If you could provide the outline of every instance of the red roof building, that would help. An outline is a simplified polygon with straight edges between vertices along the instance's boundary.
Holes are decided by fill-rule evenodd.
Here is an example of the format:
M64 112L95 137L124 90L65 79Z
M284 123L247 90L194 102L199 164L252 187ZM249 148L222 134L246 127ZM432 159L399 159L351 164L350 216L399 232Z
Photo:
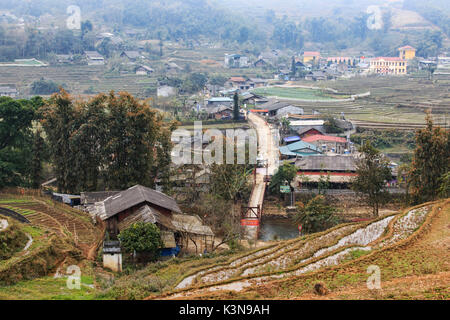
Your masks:
M302 141L313 144L323 152L333 152L339 154L343 154L348 148L348 143L346 138L339 137L327 135L317 134L306 136L302 138Z

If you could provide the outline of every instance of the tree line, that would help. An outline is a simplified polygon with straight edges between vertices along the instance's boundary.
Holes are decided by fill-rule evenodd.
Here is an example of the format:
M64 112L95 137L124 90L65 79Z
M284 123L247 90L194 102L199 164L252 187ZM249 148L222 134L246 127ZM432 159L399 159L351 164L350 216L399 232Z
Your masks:
M44 161L49 161L60 192L69 193L77 193L81 191L110 190L120 190L138 184L154 188L157 182L167 188L169 184L169 169L171 158L171 133L176 127L176 123L164 123L161 114L144 102L139 101L126 92L119 93L101 94L89 100L76 100L63 90L45 101L39 98L28 100L15 101L9 98L2 98L0 108L0 118L4 119L0 124L1 139L0 154L0 165L2 169L0 176L0 187L9 186L39 186L43 178L42 165Z

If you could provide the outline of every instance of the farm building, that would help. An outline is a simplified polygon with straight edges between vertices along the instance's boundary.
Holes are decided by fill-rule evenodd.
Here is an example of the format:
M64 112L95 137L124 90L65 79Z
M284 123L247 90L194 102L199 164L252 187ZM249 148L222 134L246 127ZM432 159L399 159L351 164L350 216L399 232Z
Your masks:
M141 57L141 54L137 51L123 51L120 56L120 57L128 59L130 61L135 61Z
M288 114L302 114L305 112L302 108L294 106L290 103L288 102L270 101L266 103L259 106L258 108L266 110L268 110L268 116L271 117L275 117L280 118Z
M298 141L287 145L279 147L279 151L281 155L281 157L285 159L289 159L301 157L315 156L321 154L321 150L314 145L303 141Z
M103 65L105 64L105 60L103 56L96 51L85 51L85 55L87 60L88 65Z
M350 183L352 179L356 176L356 160L353 156L345 155L337 155L333 156L325 155L316 155L318 156L304 157L296 160L295 165L298 169L298 173L293 183L297 187L299 188L309 183L314 187L322 179L329 177L329 182L336 186Z
M209 118L213 118L218 120L223 119L231 119L231 118L233 115L233 110L231 107L223 105L220 105L218 106L208 110L208 116Z
M107 232L112 239L116 238L121 231L126 229L134 223L139 222L152 223L158 226L161 232L164 248L174 248L174 245L185 249L185 244L190 242L196 242L196 246L200 246L207 250L212 248L214 240L214 235L211 229L203 224L199 218L195 216L183 215L175 200L163 193L140 185L136 185L126 190L116 193L100 202L95 203L95 210L90 211L106 223ZM90 193L85 193L85 197L91 197ZM92 197L101 196L97 194Z
M319 148L324 152L333 152L338 154L342 154L348 149L349 145L347 139L339 137L320 134L315 135L310 135L302 139L302 141L307 142L313 144L318 148Z

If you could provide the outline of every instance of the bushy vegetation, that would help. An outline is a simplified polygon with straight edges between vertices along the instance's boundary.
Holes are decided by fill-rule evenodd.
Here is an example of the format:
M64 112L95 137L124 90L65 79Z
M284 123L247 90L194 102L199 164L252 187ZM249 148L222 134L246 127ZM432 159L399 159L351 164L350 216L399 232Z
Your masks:
M132 253L134 252L139 253L144 253L148 254L151 258L155 259L158 255L159 250L163 244L161 239L160 230L155 224L149 223L138 222L133 224L128 228L124 230L119 234L119 238L121 242L121 245L127 252Z
M322 195L317 195L305 204L301 203L297 210L297 212L293 218L294 222L303 225L303 230L307 233L319 232L325 230L334 226L338 224L339 220L336 214L337 212L335 208L327 203L325 197Z
M25 245L28 239L23 231L14 223L13 224L11 220L8 228L0 233L0 261L5 260L10 258L17 252L21 250Z

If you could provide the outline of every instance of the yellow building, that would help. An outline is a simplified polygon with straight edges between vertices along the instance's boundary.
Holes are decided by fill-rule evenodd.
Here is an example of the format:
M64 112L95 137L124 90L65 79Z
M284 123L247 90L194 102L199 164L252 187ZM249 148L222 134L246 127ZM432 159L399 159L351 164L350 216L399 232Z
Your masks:
M314 51L305 51L303 55L303 63L307 63L312 62L310 63L318 62L320 57L320 52Z
M399 57L378 57L370 60L369 72L372 73L390 75L405 75L407 72L407 61Z
M410 60L415 58L415 55L416 49L408 45L409 46L404 46L398 49L399 51L399 57L402 59Z

